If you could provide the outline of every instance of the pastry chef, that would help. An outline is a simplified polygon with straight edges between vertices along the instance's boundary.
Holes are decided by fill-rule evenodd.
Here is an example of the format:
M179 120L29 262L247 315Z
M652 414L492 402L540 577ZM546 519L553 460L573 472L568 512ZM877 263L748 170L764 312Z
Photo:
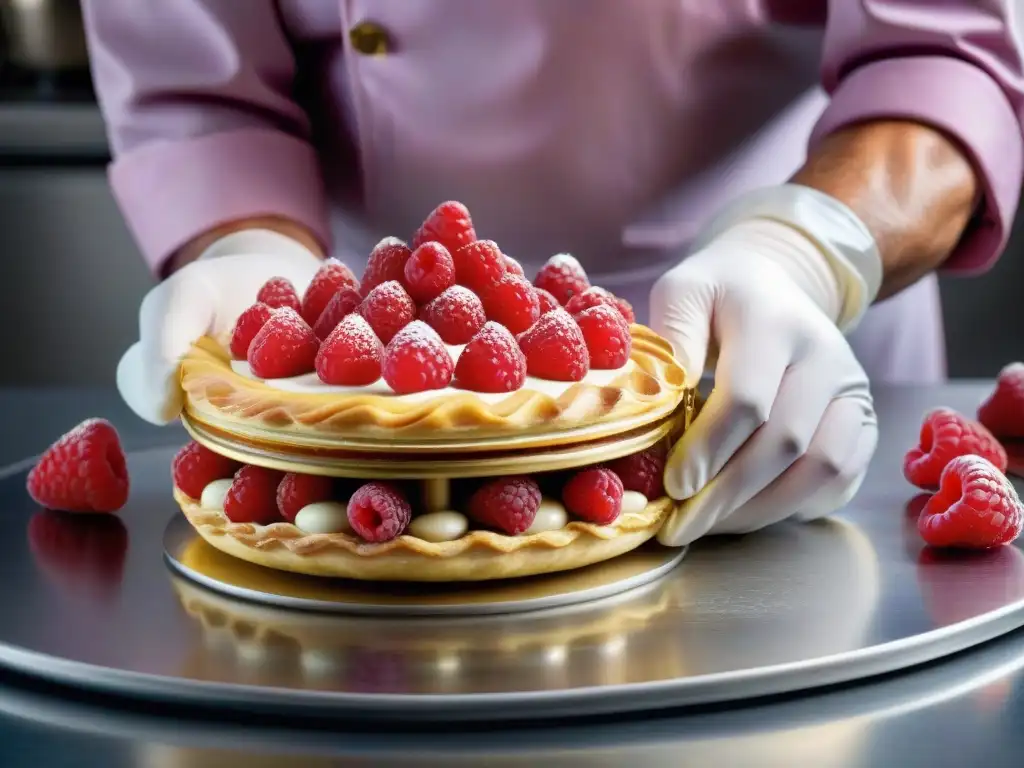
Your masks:
M595 282L630 300L647 323L671 340L693 379L713 370L716 385L699 417L671 455L665 478L671 495L686 502L660 533L663 543L680 546L704 535L755 530L787 517L812 518L832 512L855 494L876 446L877 432L869 382L938 382L945 371L936 271L969 275L989 268L1003 249L1017 205L1023 169L1024 69L1020 12L1013 0L717 0L245 0L83 0L94 76L114 155L109 177L128 225L159 282L141 304L139 341L122 358L117 379L124 398L143 419L165 424L181 408L172 373L189 343L209 329L228 328L267 277L283 275L302 288L326 254L344 260L358 275L373 244L384 235L411 233L438 201L455 198L469 206L478 232L496 241L532 275L552 253L571 252Z

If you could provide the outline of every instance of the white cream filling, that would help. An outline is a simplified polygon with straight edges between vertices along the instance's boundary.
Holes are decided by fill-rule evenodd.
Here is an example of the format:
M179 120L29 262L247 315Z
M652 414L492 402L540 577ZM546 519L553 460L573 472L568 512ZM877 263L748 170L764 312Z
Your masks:
M460 513L455 511L445 510L425 514L414 517L408 526L407 533L412 536L433 543L438 543L457 540L467 532L469 525L468 519Z
M568 524L568 515L564 506L556 500L544 498L541 502L533 522L523 535L529 535L549 531L560 530Z
M399 395L393 392L382 377L371 385L357 386L329 385L322 382L314 372L293 377L274 379L261 379L253 374L247 362L243 360L231 360L232 371L240 375L283 391L308 394L367 394L387 396L410 402L423 401L442 396L451 396L468 392L451 385L442 389ZM556 399L578 382L554 381L527 376L521 391L526 390L548 395ZM608 386L616 377L635 368L635 364L631 358L623 367L610 370L589 370L582 382L594 386ZM473 393L472 394L486 402L493 403L500 402L514 393ZM453 361L457 361L463 347L448 345Z

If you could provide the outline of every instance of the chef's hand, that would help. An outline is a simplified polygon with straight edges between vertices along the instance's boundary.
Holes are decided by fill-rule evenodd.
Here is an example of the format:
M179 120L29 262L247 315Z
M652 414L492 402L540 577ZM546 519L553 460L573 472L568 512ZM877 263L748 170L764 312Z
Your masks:
M707 534L751 532L789 517L808 519L827 515L847 503L860 486L877 443L877 425L867 378L836 322L849 311L850 286L816 243L790 225L765 218L751 218L735 222L662 277L652 290L651 325L672 342L693 386L707 367L714 369L714 388L696 420L671 451L664 476L669 495L683 502L658 534L663 545L683 546ZM862 313L868 302L862 299L856 313Z
M139 316L139 340L130 347L120 361L117 371L117 385L122 398L137 415L153 424L164 425L178 417L182 406L182 395L178 378L179 363L194 342L205 334L218 335L232 329L239 315L251 304L262 285L270 278L279 276L290 280L301 296L322 262L317 256L293 239L272 231L255 229L236 232L215 242L196 260L180 269L150 291L142 301Z

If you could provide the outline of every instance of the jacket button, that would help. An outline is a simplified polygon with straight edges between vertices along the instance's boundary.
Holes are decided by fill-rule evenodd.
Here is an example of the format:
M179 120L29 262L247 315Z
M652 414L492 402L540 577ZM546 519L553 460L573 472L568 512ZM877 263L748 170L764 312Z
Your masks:
M384 56L388 54L391 48L390 37L384 28L372 21L364 21L353 27L349 33L350 42L354 50L361 54L371 56Z

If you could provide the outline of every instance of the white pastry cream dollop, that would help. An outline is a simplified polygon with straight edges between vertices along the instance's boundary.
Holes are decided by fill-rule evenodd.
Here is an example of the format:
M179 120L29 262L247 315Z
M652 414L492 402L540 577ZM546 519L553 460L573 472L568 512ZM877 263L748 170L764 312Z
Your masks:
M647 506L649 502L647 498L641 493L634 491L626 491L623 495L621 506L621 514L634 514L642 512Z
M555 500L544 498L541 502L533 522L523 535L529 535L549 531L559 530L565 527L568 521L567 511L561 503Z
M438 543L457 540L465 534L469 526L468 520L465 515L455 511L446 510L415 516L410 522L407 533L412 536L433 543Z
M373 384L362 386L351 386L329 385L322 382L314 372L289 378L261 379L253 374L247 362L243 360L231 360L232 371L241 376L264 383L270 387L284 391L309 394L369 394L393 397L410 402L429 400L441 396L472 394L484 401L492 403L500 402L514 393L474 393L450 385L443 389L400 395L396 394L381 377ZM578 382L554 381L528 376L521 390L533 391L557 398ZM607 386L618 377L634 368L636 363L629 359L623 367L611 370L589 370L582 382L594 386ZM464 347L449 345L448 349L455 362Z
M200 506L206 509L212 509L223 510L225 500L233 482L231 478L214 480L205 487L202 492L200 500Z
M294 525L303 532L309 534L320 534L351 533L353 529L349 521L347 507L345 503L333 501L322 501L309 504L301 508L296 515Z

